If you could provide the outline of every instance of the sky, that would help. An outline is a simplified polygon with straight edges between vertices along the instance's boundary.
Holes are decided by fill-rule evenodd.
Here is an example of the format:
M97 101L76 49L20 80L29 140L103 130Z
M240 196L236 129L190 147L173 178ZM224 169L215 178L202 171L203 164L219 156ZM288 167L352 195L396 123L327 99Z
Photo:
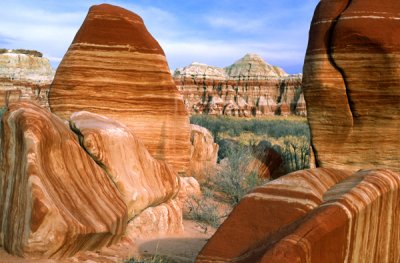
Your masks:
M148 30L158 41L165 52L170 68L174 69L188 65L193 62L198 62L220 67L229 66L249 52L261 55L268 63L282 67L288 73L301 73L308 40L308 32L314 9L320 0L180 0L120 0L114 1L74 0L1 0L0 19L0 48L17 49L15 48L34 49L40 51L49 59L55 69L64 55L85 18L88 10L91 5L106 3L117 5L123 7L136 13L142 17Z

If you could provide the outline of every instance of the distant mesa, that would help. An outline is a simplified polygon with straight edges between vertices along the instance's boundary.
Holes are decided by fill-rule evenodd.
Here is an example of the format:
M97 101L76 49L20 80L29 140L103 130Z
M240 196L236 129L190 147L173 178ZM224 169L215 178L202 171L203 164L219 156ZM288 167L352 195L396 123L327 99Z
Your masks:
M43 57L42 53L34 50L18 49L0 49L0 107L5 107L9 104L21 100L26 100L35 101L44 107L48 107L48 96L49 88L54 76L54 72L48 59Z
M306 108L304 98L302 91L302 74L291 75L287 74L284 70L279 67L268 64L259 55L253 54L247 54L230 66L223 68L217 67L195 62L185 67L175 70L174 75L174 79L178 88L183 95L186 107L191 114L225 115L243 117L254 117L274 115L294 115L307 116Z

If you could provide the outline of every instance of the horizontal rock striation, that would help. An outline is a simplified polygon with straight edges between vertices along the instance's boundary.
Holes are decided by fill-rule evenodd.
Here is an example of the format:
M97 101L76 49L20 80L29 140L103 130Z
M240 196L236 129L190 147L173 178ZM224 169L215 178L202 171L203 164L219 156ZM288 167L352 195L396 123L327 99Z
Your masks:
M78 135L81 145L89 154L108 174L120 192L127 206L128 212L128 221L149 207L154 207L171 199L178 194L179 186L179 179L176 173L165 162L154 159L149 153L143 144L136 137L134 133L125 126L113 120L93 113L85 112L78 112L71 115L70 126Z
M0 107L7 107L9 103L16 102L20 100L28 100L35 101L42 106L48 108L48 96L49 88L54 76L54 72L47 58L43 58L40 52L32 50L14 50L0 49Z
M197 258L197 262L361 262L394 262L399 258L398 243L398 238L400 231L398 219L400 196L400 174L387 170L365 170L354 173L331 169L318 168L293 173L280 178L254 190L243 199L224 223L206 245Z
M346 0L332 1L322 0L319 4L315 12L311 25L309 43L304 66L303 85L316 159L318 166L341 168L357 170L363 168L389 168L396 171L400 171L399 133L400 113L400 70L398 66L400 59L400 7L397 0L387 0L380 2L369 0L362 1L358 0L350 1Z
M177 86L184 98L186 106L191 114L229 115L247 117L253 116L276 115L288 115L293 114L306 116L305 103L302 93L301 82L302 82L301 75L289 75L279 68L268 64L258 55L248 54L232 65L223 69L198 63L194 63L181 69L177 69L174 74L174 79Z
M0 182L0 246L4 247L9 253L28 258L62 258L70 256L81 250L93 250L117 242L125 231L127 220L127 210L120 194L109 177L89 156L80 146L75 135L65 123L45 109L29 102L21 102L10 105L2 120L1 139Z
M158 159L165 160L172 165L177 172L185 173L189 165L190 146L189 137L190 132L188 114L184 105L183 100L172 79L164 53L158 43L147 30L141 18L135 14L122 8L105 4L91 7L87 16L56 72L55 78L51 86L49 101L51 110L62 118L67 119L73 112L82 111L88 111L106 116L122 123L132 129L153 156Z

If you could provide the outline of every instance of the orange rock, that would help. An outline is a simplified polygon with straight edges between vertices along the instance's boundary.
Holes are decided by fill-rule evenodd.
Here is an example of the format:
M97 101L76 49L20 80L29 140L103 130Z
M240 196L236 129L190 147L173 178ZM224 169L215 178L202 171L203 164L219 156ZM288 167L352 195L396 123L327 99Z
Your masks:
M142 143L129 128L116 121L110 119L90 112L78 112L72 114L70 123L73 130L78 134L80 143L89 154L107 173L111 178L120 192L128 208L128 219L135 217L142 211L147 208L156 206L169 200L173 197L177 195L179 188L179 179L176 173L163 161L159 161L153 158Z
M374 1L370 0L358 1L339 0L335 1L321 0L317 8L311 25L309 44L305 60L303 84L316 159L319 166L325 167L344 168L353 170L371 168L388 168L400 172L399 130L400 116L400 104L400 70L398 66L400 59L400 20L396 18L400 12L400 7L397 0Z
M74 112L85 110L106 116L122 123L131 128L153 156L158 159L165 160L172 165L177 172L186 172L189 165L190 148L189 143L189 119L181 96L172 79L164 53L158 43L146 29L141 18L137 15L122 8L105 4L91 7L87 16L59 67L50 90L49 101L51 110L62 118L67 119Z
M214 143L214 139L210 132L205 128L197 125L191 124L191 153L189 175L196 178L200 180L207 176L207 174L213 171L216 167L218 155L218 151L219 147L218 144Z
M75 136L59 118L38 105L27 102L21 102L10 105L2 120L1 139L0 181L0 245L10 253L27 258L61 258L70 256L81 250L92 250L117 242L125 231L127 220L127 212L126 207L118 191L108 176L87 154L80 146Z
M400 202L400 174L385 170L360 171L356 173L338 170L321 168L291 173L254 190L243 199L206 245L197 258L197 262L352 262L395 262L400 256L397 249L400 232L397 221L400 208L397 204Z

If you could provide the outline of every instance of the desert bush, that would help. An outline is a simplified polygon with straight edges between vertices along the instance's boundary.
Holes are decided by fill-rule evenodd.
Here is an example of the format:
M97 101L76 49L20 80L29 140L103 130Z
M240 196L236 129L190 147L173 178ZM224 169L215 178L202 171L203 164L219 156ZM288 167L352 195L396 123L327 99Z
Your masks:
M154 256L148 258L140 259L140 260L132 258L124 262L127 263L175 263L175 261L170 259L167 257L158 255L154 255Z
M259 178L258 174L254 171L249 171L248 166L252 158L252 151L250 147L246 146L240 146L233 148L227 150L227 160L220 170L212 179L212 183L216 191L223 193L227 201L232 205L236 205L244 195L248 193L251 189L264 183L263 179Z
M0 48L0 54L3 54L8 52L8 49Z
M309 168L309 152L310 146L309 141L306 137L302 136L298 137L292 136L288 136L283 138L279 141L280 143L273 146L273 149L277 151L281 156L283 160L284 170L287 174L294 171L301 170Z
M218 207L213 200L213 194L212 190L206 187L202 187L202 191L203 197L197 197L193 196L186 200L189 211L183 216L187 219L196 221L203 229L207 230L208 225L218 229L221 223L221 217L218 212Z

